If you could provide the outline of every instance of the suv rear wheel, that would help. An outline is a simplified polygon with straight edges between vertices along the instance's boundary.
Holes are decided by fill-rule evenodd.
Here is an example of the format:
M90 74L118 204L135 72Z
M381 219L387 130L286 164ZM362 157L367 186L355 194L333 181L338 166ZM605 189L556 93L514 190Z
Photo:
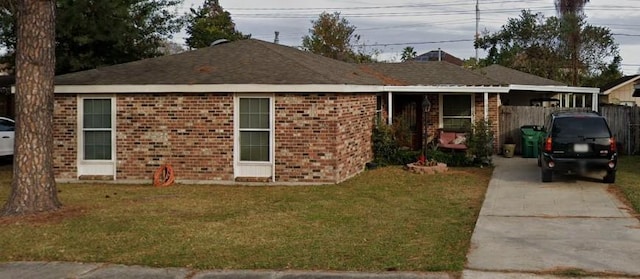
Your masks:
M541 178L542 182L552 182L552 171L550 170L546 170L543 168L541 168Z
M608 171L606 176L603 179L603 183L607 183L611 184L615 183L616 171Z

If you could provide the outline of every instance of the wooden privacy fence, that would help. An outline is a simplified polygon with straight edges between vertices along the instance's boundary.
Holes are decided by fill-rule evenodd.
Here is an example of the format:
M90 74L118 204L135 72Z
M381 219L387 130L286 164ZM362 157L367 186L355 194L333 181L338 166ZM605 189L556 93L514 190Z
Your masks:
M543 126L548 115L556 111L591 111L587 108L565 108L545 107L523 106L500 106L499 134L498 138L501 145L511 138L516 145L516 153L521 153L521 136L520 127L527 125L534 125ZM611 130L618 143L623 154L635 154L640 152L640 107L616 106L605 106L600 109L601 114L607 118Z
M636 154L640 153L640 107L618 106L605 106L600 109L602 115L606 117L611 130L623 154Z

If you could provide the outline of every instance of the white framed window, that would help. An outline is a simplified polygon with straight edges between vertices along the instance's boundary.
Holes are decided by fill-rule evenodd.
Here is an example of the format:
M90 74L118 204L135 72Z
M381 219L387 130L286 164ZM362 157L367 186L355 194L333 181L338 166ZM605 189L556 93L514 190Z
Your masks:
M102 99L95 99L83 98L82 124L83 148L83 160L112 160L113 142L112 137L113 133L112 112L112 101L110 98Z
M107 175L112 176L115 180L116 144L116 110L115 97L91 96L79 96L78 102L78 176L87 175Z
M274 158L274 99L272 95L236 95L235 102L235 128L236 132L235 143L235 168L234 172L236 177L274 177L274 172L273 164Z
M240 161L262 162L266 162L270 161L270 145L271 125L270 98L243 98L239 98L239 122L240 152Z
M470 128L473 122L474 110L474 94L440 94L440 128L446 130L461 131Z

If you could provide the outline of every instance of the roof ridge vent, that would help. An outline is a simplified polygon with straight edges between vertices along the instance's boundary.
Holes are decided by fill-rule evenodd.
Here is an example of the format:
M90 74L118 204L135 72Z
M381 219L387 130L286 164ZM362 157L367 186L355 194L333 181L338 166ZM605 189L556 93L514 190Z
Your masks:
M227 43L230 41L226 39L219 39L215 41L210 44L210 46L220 45L221 44Z

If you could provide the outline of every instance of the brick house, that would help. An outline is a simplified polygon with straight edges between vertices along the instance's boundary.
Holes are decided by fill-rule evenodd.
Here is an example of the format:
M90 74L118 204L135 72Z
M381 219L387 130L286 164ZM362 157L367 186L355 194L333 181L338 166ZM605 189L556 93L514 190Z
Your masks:
M346 63L301 51L290 47L250 39L221 44L197 50L58 76L55 81L54 148L56 178L61 181L98 178L129 182L149 182L154 171L163 164L172 164L178 182L193 183L274 182L280 184L320 184L341 182L359 173L372 158L371 134L375 120L391 123L397 119L411 122L414 148L438 129L458 129L479 119L492 120L494 132L498 129L500 98L511 91L510 85L445 62L424 62L358 65Z
M177 181L190 182L209 182L256 181L286 183L337 183L359 173L372 158L370 141L377 95L384 83L378 78L350 64L308 53L292 48L254 40L243 40L188 52L63 75L56 77L54 131L56 177L61 180L104 178L128 181L149 181L153 173L161 164L170 163L175 170Z

